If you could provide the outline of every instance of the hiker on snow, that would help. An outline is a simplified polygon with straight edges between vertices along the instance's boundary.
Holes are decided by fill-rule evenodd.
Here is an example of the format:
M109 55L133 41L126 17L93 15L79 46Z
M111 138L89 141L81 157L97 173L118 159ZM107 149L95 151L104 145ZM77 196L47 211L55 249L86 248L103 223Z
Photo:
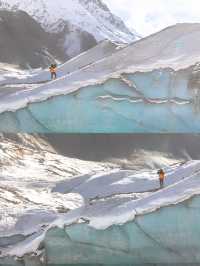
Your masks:
M55 64L51 64L50 68L49 69L51 74L51 78L52 80L57 78L57 65Z
M161 169L158 171L160 186L160 188L163 188L164 187L165 173L163 169Z

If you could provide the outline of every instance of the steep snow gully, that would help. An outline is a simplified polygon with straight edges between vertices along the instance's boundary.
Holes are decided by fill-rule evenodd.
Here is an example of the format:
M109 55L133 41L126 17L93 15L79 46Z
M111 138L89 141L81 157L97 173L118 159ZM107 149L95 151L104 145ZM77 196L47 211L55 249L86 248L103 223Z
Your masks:
M200 37L200 24L178 24L151 36L124 47L107 41L102 42L95 47L64 64L59 67L57 80L48 83L49 75L48 71L36 71L32 73L27 73L3 75L0 82L2 95L0 102L0 130L8 132L44 132L49 133L53 132L84 133L130 133L134 132L143 133L195 133L200 131L200 102L199 85L200 69L199 65L200 57L200 49L197 44ZM8 92L4 93L6 88Z

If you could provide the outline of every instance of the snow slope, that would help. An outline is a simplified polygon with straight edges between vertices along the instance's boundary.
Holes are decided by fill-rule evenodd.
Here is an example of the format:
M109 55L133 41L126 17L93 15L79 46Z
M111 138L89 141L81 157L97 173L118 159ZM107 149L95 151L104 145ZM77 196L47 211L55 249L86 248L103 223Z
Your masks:
M69 22L71 30L75 32L73 29L78 28L93 35L96 39L98 41L105 39L120 42L130 42L138 38L126 27L121 19L113 15L104 3L100 0L68 0L66 1L60 0L55 1L53 0L3 0L1 2L1 7L13 10L20 9L25 11L36 19L43 26L45 30L52 32L58 32L62 31L67 22L68 24ZM68 35L67 38L73 38L73 32L72 35Z
M101 61L110 56L118 52L125 45L118 45L112 42L106 40L101 42L94 47L80 54L63 64L59 65L57 73L58 77L62 77L68 74L74 73L95 63ZM8 87L15 84L24 84L23 89L27 81L29 84L35 84L35 82L38 87L38 83L44 83L49 81L49 70L47 69L43 70L39 69L33 70L32 72L19 70L13 69L5 71L3 68L5 68L5 65L0 66L2 70L2 77L1 84L5 83ZM8 90L5 88L4 92Z

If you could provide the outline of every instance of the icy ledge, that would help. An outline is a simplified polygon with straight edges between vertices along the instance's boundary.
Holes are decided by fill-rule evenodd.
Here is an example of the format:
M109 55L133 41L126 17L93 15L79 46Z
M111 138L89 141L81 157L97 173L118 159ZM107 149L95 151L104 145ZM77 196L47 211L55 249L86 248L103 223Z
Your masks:
M16 256L22 260L17 265L33 265L29 262L35 259L35 265L99 264L107 265L112 264L134 265L133 264L143 265L148 262L157 265L162 263L183 264L188 265L200 263L199 252L200 248L199 241L200 233L198 223L200 216L199 211L200 197L200 161L191 161L181 165L175 165L166 169L167 176L165 189L159 190L156 172L142 172L136 173L128 171L111 171L105 174L79 176L58 184L52 191L59 193L79 193L84 197L85 203L82 207L61 215L47 226L15 244L4 249L2 256L3 265L8 265L9 259Z

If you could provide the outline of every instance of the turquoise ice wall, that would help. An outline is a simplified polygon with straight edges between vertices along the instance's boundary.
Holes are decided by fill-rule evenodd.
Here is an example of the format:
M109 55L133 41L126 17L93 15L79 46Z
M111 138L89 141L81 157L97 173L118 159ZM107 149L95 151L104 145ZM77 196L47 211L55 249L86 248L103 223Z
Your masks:
M86 224L73 225L64 229L52 229L48 234L45 240L45 246L47 257L47 262L51 265L83 264L88 265L144 265L151 264L155 266L160 265L199 265L200 261L200 226L199 228L200 214L199 210L200 202L200 198L196 197L181 204L169 207L163 208L153 213L138 217L132 222L119 226L115 226L103 231L98 231L90 227Z
M143 266L180 265L189 266L196 266L200 264L200 229L199 225L200 219L200 214L199 210L200 202L200 197L198 196L179 204L162 208L152 213L137 217L134 221L118 226L113 226L105 230L97 230L88 226L87 224L77 224L65 227L65 229L53 228L47 234L44 242L40 247L45 250L45 260L43 265L37 257L27 255L26 257L16 261L10 258L0 259L0 266L56 266L79 265L101 265L110 266L108 265Z
M191 72L184 70L176 72L170 69L160 70L144 73L139 72L134 74L124 74L121 78L111 79L100 85L95 85L82 88L74 93L66 95L56 96L42 102L29 104L26 108L13 112L5 112L0 115L0 130L8 132L49 133L63 132L70 133L152 133L193 133L200 132L200 88L197 82L191 83Z

